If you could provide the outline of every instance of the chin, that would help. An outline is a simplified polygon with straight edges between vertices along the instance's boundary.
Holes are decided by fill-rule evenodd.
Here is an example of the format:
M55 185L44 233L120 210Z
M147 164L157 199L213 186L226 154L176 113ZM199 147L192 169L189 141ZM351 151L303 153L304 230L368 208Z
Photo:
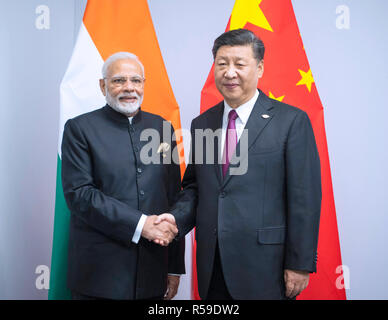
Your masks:
M224 99L232 103L238 103L236 102L240 101L240 97L237 97L233 95L224 95Z
M140 105L137 103L129 105L128 104L124 105L126 104L121 104L119 105L121 110L122 110L128 114L131 114L135 112L139 109Z
M138 109L139 109L140 105L137 101L135 104L131 104L115 103L110 104L112 108L118 112L123 114L127 116L127 115L135 113Z

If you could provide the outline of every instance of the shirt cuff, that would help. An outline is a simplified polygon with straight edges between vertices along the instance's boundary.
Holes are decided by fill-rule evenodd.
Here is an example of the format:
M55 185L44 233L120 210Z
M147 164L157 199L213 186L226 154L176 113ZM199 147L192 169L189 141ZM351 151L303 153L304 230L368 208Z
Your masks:
M147 217L147 215L143 214L142 215L140 218L138 223L134 234L132 240L133 243L137 244L139 241L142 231L143 228Z
M181 276L181 274L168 273L168 275L177 276Z

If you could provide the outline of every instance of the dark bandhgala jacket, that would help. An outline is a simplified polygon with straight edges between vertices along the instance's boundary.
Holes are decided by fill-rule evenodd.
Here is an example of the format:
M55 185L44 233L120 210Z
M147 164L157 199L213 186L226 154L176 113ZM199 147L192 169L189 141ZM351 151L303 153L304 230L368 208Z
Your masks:
M140 137L144 129L153 129L162 138L151 140L157 150L159 143L166 142L172 147L168 151L176 152L176 143L170 139L164 141L166 129L163 133L163 118L140 110L130 125L128 118L106 105L102 108L82 115L68 121L65 126L62 145L62 180L65 199L71 212L68 257L68 285L71 290L86 295L114 299L143 299L161 296L165 293L168 273L181 274L185 272L184 261L184 241L174 241L167 247L162 247L141 237L137 245L131 241L141 215L159 214L168 211L180 190L180 167L172 161L168 164L163 163L163 152L152 152L149 157L141 157L142 147L150 144L150 136ZM174 130L170 124L169 131L170 135ZM154 163L148 163L151 156Z
M214 149L215 163L207 163L206 158L211 148L205 141L200 150L196 149L201 138L195 137L197 129L210 129L214 131L221 128L224 105L223 101L193 120L191 127L192 142L190 160L183 181L183 188L179 200L172 210L182 236L195 226L197 245L197 269L199 293L202 298L206 298L212 274L216 245L218 243L222 268L227 288L234 299L284 299L284 269L300 270L315 272L321 200L320 162L313 131L307 114L299 109L271 99L261 91L245 127L248 133L243 133L237 146L240 163L230 167L235 169L241 164L247 164L246 174L231 175L230 169L223 178L222 167L218 160L219 140L215 139ZM244 137L247 138L247 148L241 148L240 143Z

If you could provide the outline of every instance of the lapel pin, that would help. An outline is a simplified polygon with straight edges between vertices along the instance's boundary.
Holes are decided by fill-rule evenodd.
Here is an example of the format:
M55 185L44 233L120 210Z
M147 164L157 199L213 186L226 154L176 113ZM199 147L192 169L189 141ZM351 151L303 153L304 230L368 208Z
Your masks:
M167 157L165 153L170 149L170 145L168 143L164 142L163 143L162 142L158 148L157 153L162 153L163 158Z
M265 119L268 119L270 116L266 114L262 114L261 117Z

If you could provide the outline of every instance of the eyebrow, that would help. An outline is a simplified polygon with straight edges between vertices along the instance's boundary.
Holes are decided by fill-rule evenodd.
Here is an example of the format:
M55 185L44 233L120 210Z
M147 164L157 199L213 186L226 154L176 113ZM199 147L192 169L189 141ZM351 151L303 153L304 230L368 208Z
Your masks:
M233 58L235 57L231 58L223 56L220 56L216 58L216 60L220 59L229 60L244 60L247 58L243 57L239 57Z
M120 74L115 74L111 76L112 78L115 77L138 77L142 78L144 77L139 74L130 75Z

